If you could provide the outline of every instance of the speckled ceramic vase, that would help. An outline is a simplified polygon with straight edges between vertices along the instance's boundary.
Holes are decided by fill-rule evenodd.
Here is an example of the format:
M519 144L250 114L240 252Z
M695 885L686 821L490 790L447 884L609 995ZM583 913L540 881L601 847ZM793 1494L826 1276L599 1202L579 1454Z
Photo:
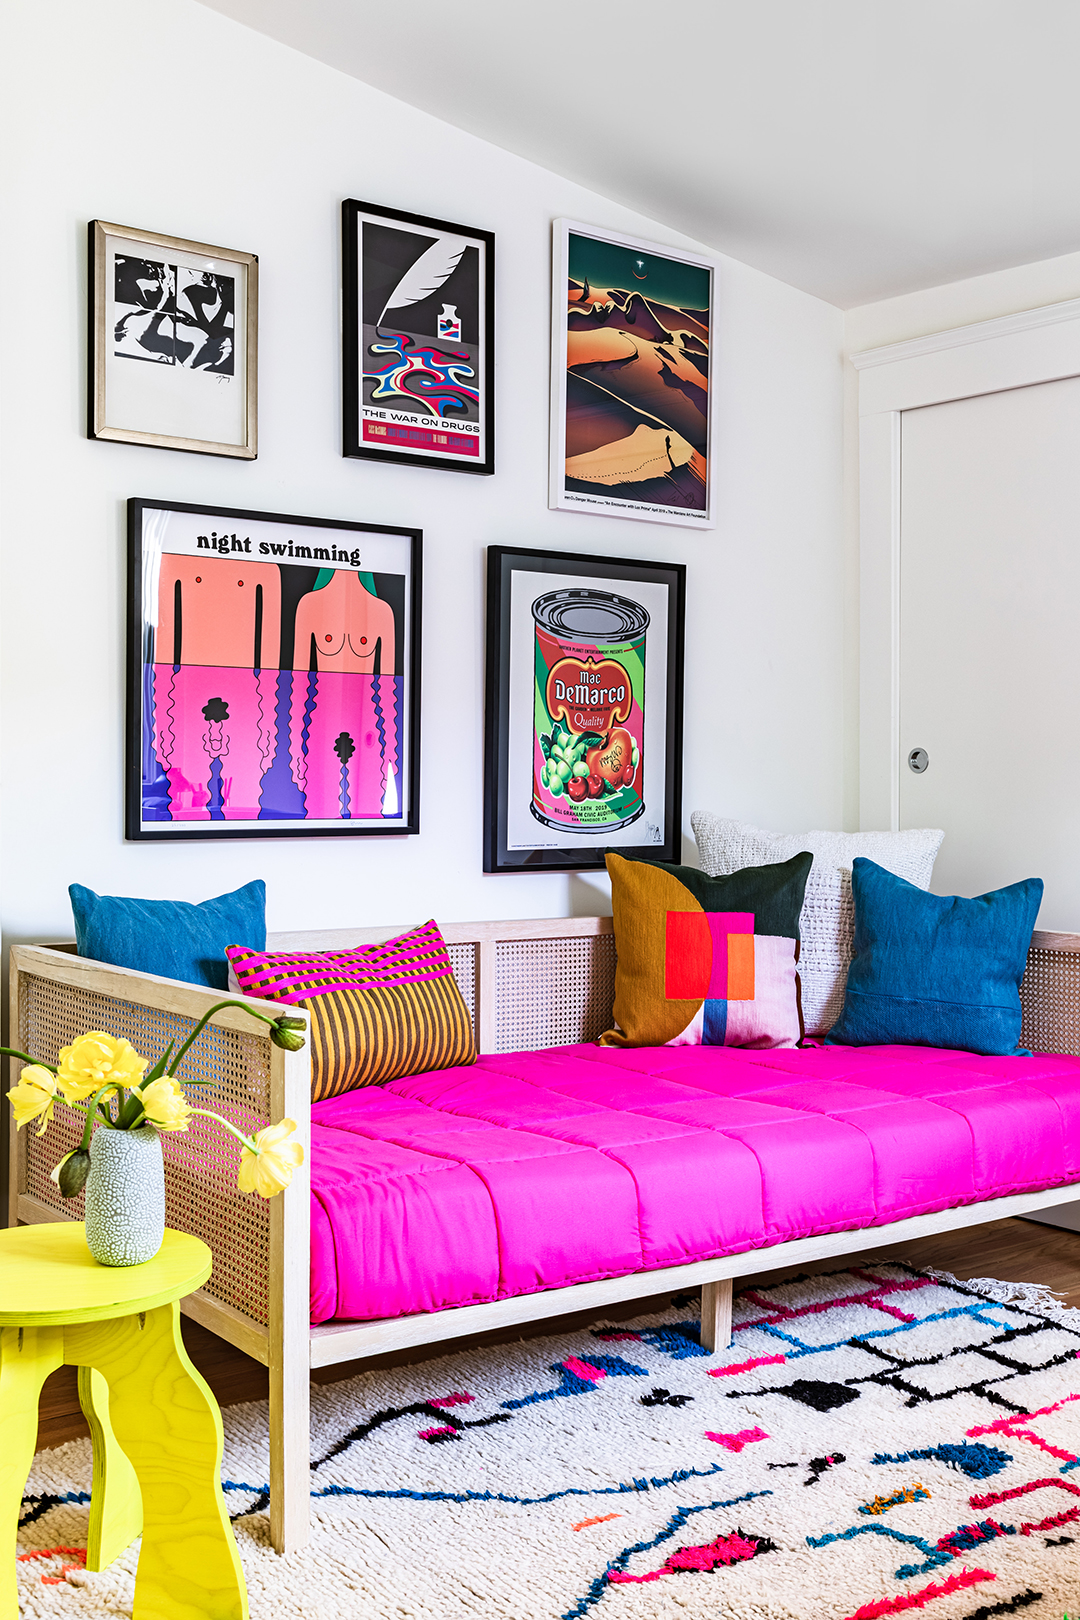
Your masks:
M102 1265L120 1267L139 1264L154 1258L162 1245L165 1223L165 1194L162 1151L159 1134L153 1126L145 1125L135 1130L119 1131L100 1126L94 1131L90 1145L90 1170L85 1192L85 1220L87 1244L93 1257Z

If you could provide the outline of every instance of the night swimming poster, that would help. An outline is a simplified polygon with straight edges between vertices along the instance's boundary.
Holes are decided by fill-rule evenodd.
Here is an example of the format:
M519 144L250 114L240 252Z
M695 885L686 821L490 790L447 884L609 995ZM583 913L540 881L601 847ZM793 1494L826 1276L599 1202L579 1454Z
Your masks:
M130 612L127 837L137 839L417 832L419 616L420 531L131 500L129 504Z
M717 272L710 260L559 219L554 228L552 331L551 507L701 528L712 527L710 487L712 399L710 366Z
M494 472L494 236L490 233L347 200L343 206L344 282L344 455L483 474Z

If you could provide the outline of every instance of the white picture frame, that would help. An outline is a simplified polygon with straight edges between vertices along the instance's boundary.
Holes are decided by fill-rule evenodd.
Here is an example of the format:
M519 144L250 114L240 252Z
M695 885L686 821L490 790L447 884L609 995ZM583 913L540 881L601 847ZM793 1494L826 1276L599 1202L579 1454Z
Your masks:
M562 218L553 227L551 416L549 505L552 509L622 517L699 529L713 528L712 457L715 445L715 392L710 375L718 275L714 259Z

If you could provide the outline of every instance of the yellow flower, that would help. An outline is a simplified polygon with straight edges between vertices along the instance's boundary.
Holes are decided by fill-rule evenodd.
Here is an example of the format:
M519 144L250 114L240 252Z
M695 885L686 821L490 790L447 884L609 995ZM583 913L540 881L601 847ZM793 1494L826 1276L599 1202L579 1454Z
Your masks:
M182 1131L187 1129L190 1122L190 1109L185 1096L178 1083L171 1076L164 1076L152 1082L140 1090L139 1094L148 1122L163 1131Z
M37 1135L41 1136L52 1119L57 1087L56 1077L43 1065L35 1064L23 1068L18 1083L7 1094L13 1108L18 1129L42 1115L42 1123Z
M58 1079L59 1085L69 1103L85 1100L105 1086L130 1087L137 1085L148 1064L126 1041L101 1032L88 1032L60 1051Z
M238 1186L243 1193L254 1192L265 1198L273 1197L289 1185L293 1172L304 1160L304 1150L298 1142L285 1140L297 1129L294 1121L286 1119L277 1124L263 1129L256 1134L254 1151L246 1145L242 1147L238 1175Z

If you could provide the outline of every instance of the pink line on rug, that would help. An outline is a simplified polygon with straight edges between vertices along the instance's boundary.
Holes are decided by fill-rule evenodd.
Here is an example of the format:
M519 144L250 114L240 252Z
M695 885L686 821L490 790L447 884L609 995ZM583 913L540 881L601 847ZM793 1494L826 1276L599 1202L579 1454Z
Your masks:
M986 1434L1006 1432L1015 1424L1029 1422L1041 1416L1052 1414L1068 1403L1080 1400L1080 1394L1073 1393L1050 1406L1030 1412L1012 1414L996 1420L989 1425L975 1427L966 1431L968 1437L973 1438Z
M1052 1528L1056 1528L1080 1518L1080 1508L1075 1508L1056 1515L1052 1515L1036 1523L1028 1522L1023 1523L1020 1528L1020 1534L1026 1536Z
M426 1404L438 1408L445 1408L461 1404L470 1403L476 1400L474 1396L465 1392L454 1391L447 1396L432 1399Z
M785 1363L786 1358L783 1354L771 1356L752 1358L742 1363L731 1365L723 1368L707 1370L709 1376L718 1377L738 1374L761 1366Z
M562 1366L567 1370L583 1380L595 1382L608 1376L606 1371L580 1359L570 1356L563 1361Z
M933 1286L933 1278L915 1278L892 1282L877 1283L874 1288L863 1293L817 1302L798 1308L784 1306L770 1300L752 1290L747 1290L740 1296L774 1314L754 1321L739 1322L735 1325L740 1331L825 1312L834 1308L860 1304L872 1309L878 1309L905 1322L912 1322L917 1319L881 1302L883 1295L898 1292L904 1292Z
M736 1533L726 1537L720 1536L712 1543L679 1549L672 1554L661 1568L641 1575L633 1575L615 1570L608 1571L608 1580L612 1583L643 1583L658 1580L664 1575L686 1570L709 1571L717 1565L727 1565L755 1557L758 1547L758 1542Z
M861 1607L846 1620L879 1620L883 1616L898 1613L905 1610L924 1607L930 1601L981 1582L994 1580L996 1576L988 1570L976 1569L949 1577L942 1583L932 1583L916 1592L870 1603Z
M969 1505L974 1508L982 1508L989 1507L1027 1495L1038 1489L1050 1487L1059 1488L1075 1496L1080 1496L1080 1486L1056 1477L1046 1477L997 1493L989 1493L985 1496L969 1498Z
M771 1438L758 1426L732 1434L718 1433L705 1430L705 1437L711 1441L718 1443L734 1453L740 1452L747 1444Z

